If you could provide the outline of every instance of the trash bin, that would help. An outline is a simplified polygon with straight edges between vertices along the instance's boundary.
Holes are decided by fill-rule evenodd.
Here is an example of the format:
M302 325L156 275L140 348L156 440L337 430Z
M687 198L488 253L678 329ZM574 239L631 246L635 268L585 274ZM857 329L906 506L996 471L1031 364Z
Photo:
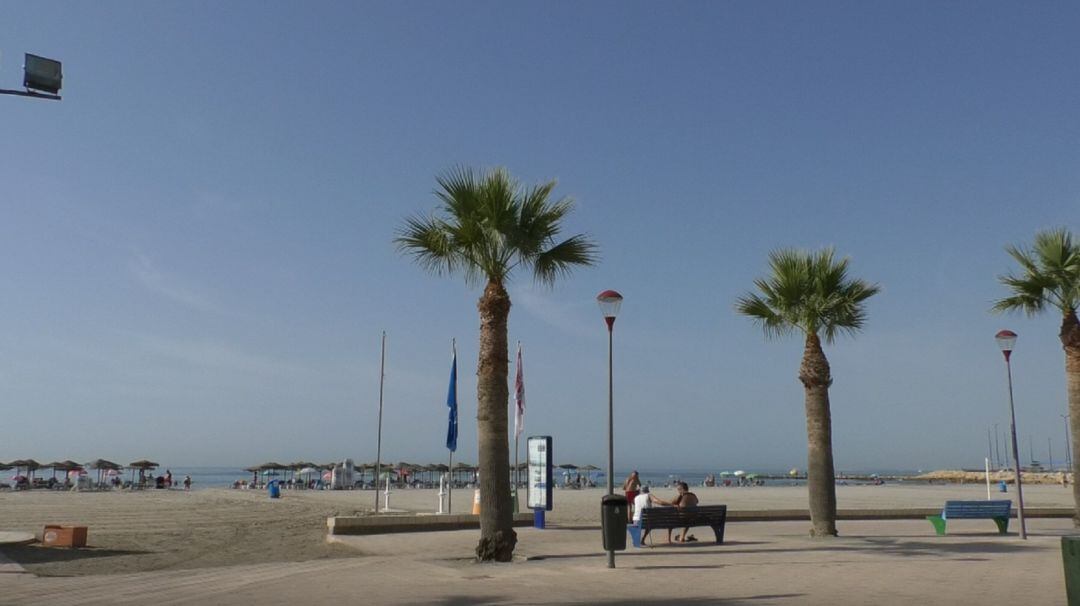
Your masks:
M603 540L603 547L605 551L620 551L626 549L627 506L628 502L625 496L617 495L607 495L602 498L602 513L601 517Z
M1068 606L1080 606L1080 536L1067 536L1061 538L1061 547L1066 589Z
M268 494L271 499L275 499L280 498L280 488L279 483L276 479L268 483Z

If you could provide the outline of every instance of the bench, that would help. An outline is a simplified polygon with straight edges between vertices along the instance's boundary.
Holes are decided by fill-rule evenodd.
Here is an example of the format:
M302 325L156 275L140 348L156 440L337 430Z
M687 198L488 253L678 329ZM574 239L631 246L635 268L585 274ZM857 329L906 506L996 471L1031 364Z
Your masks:
M947 501L940 515L927 516L939 536L944 536L946 532L946 524L947 520L964 519L993 519L997 525L1000 534L1006 534L1012 505L1011 500L992 500L988 501Z
M634 547L641 547L641 537L644 531L652 531L658 529L679 529L698 526L710 526L714 532L717 544L723 544L727 505L700 505L691 510L684 511L674 507L651 507L642 509L640 523L628 526Z

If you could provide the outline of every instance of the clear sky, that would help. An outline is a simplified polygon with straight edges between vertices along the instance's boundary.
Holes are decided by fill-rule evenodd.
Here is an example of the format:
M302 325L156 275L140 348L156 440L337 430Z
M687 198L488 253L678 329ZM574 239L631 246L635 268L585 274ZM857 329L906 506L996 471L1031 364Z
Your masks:
M61 59L65 74L62 103L0 96L0 458L158 460L177 465L245 465L269 460L375 459L380 331L388 331L383 459L443 461L450 340L459 340L461 420L458 460L475 462L476 287L425 274L391 243L405 216L435 208L434 177L453 166L505 167L526 183L557 178L557 193L577 200L567 233L586 232L601 245L602 262L547 290L518 275L511 285L510 341L525 343L528 434L553 434L557 462L605 464L607 333L593 297L609 287L626 296L615 334L616 459L618 467L781 468L805 467L804 393L797 379L801 339L770 341L732 305L765 270L770 249L836 247L858 277L880 284L864 333L827 347L835 381L831 392L837 469L981 466L990 426L1008 427L1005 368L992 336L1006 326L1020 334L1013 367L1024 463L1031 435L1037 459L1062 457L1066 406L1058 317L996 317L987 310L1004 291L995 278L1013 267L1003 245L1029 243L1037 230L1061 225L1080 231L1080 4L1066 2L759 3L345 2L4 3L0 25L0 89L20 86L23 51Z

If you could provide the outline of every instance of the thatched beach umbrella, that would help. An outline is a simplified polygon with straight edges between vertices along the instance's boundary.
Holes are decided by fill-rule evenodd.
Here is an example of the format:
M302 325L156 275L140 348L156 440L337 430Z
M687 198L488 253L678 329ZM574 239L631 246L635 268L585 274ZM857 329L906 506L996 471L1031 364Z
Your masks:
M140 470L140 477L145 477L145 473L146 471L155 469L159 467L159 463L144 459L127 464L132 471L132 484L135 484L135 470Z
M456 477L459 473L472 473L477 471L477 467L463 462L459 462L452 468L451 474L452 479Z
M258 471L265 477L276 476L281 474L277 473L288 468L288 466L275 462L268 462L258 466Z
M62 471L66 473L75 470L83 469L81 465L71 460L65 460L61 461L56 461L43 465L43 467L52 468L52 477L55 479L57 471Z
M19 475L19 471L23 468L26 468L27 476L31 481L33 478L33 472L43 466L34 459L26 459L24 460L15 460L7 464L16 469L16 475Z
M103 480L103 474L105 470L120 470L121 466L114 462L103 459L98 459L86 464L87 467L97 470L98 474L98 484L101 484Z

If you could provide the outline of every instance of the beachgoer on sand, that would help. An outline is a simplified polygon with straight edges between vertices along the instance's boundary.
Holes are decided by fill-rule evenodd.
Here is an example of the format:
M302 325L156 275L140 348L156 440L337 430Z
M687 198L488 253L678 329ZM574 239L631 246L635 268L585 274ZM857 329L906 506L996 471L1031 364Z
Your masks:
M185 477L183 481L184 489L189 491L192 483L192 480L190 475L185 475Z
M633 520L634 507L635 501L641 487L638 471L634 470L624 482L622 488L629 504L628 511L628 519Z
M652 500L659 505L676 507L681 510L687 511L696 509L699 502L698 497L692 492L690 492L687 483L681 481L676 484L678 495L670 502L654 496ZM675 540L678 542L692 542L697 541L696 537L687 535L690 527L685 527L682 531L681 535ZM671 537L672 529L668 529L668 543L672 541Z

